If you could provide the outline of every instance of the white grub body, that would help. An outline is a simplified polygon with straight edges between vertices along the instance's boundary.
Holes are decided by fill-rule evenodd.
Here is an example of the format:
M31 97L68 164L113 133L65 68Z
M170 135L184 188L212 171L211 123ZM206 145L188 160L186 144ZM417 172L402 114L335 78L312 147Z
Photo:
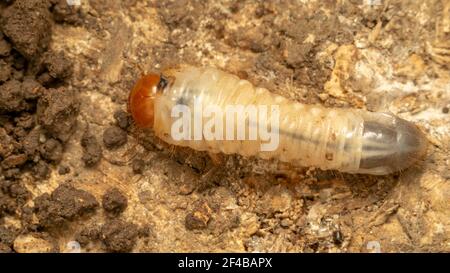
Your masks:
M208 151L213 153L238 154L245 156L255 156L265 159L273 158L300 166L312 166L325 170L330 169L352 173L364 173L382 175L406 168L422 157L425 151L426 142L420 131L412 124L390 114L369 112L362 110L350 109L328 108L318 105L305 105L272 93L263 88L254 87L251 83L238 77L214 68L202 68L186 67L168 72L170 83L155 100L154 130L156 135L167 143L182 146L186 146L199 151ZM228 105L279 105L279 146L273 151L261 151L261 139L251 140L176 140L171 137L171 128L175 118L171 116L171 108L179 103L193 107L195 97L205 106L216 105L223 109Z

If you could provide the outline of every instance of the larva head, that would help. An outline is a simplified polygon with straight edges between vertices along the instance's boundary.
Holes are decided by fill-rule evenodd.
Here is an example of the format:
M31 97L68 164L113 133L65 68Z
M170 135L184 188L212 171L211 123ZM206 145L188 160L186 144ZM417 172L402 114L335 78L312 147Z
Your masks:
M154 122L154 101L157 96L162 93L162 91L167 85L167 80L163 77L157 74L151 73L141 77L135 85L130 93L128 100L128 109L131 114L133 119L137 125L142 128L153 128Z

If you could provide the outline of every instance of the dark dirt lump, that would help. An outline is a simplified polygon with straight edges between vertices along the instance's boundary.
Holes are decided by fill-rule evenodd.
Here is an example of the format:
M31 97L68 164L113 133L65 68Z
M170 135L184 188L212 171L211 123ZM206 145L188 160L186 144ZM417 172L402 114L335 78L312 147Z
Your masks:
M126 131L125 131L120 128L115 126L111 126L104 131L103 136L103 141L105 146L109 149L111 149L119 147L123 145L127 142L127 135Z
M42 84L47 85L54 82L56 80L63 80L68 77L72 74L73 64L62 51L60 52L55 52L49 51L44 53L34 69L35 74L39 75L37 80Z
M60 140L64 143L66 142L75 130L76 120L79 110L79 101L74 91L63 88L56 89L48 89L45 93L39 100L37 106L37 115L39 124L43 126L51 136Z
M12 73L12 69L10 64L9 64L3 60L0 59L0 83L6 82L10 77Z
M114 113L114 118L116 121L117 126L124 130L128 129L132 122L131 116L126 112L121 110L119 110Z
M144 172L145 165L145 161L141 159L133 159L132 163L132 167L133 173L138 174L142 174L143 170Z
M12 247L14 240L15 239L17 235L17 231L12 229L1 226L0 227L0 253L8 253L12 252Z
M63 148L61 143L57 140L50 138L41 146L40 150L41 156L45 159L49 161L58 162L62 159L63 152Z
M6 215L13 215L15 212L17 208L17 205L13 198L10 197L0 191L0 218Z
M70 173L70 167L65 165L60 165L58 169L58 174L63 175Z
M54 15L54 20L59 23L66 23L71 24L78 25L82 23L82 19L80 9L78 6L72 5L68 5L67 0L50 0L54 3L55 3L52 9L53 17Z
M32 172L35 178L39 180L42 179L46 179L50 177L50 174L51 170L49 164L42 160L39 160L32 168Z
M2 14L0 21L3 33L11 40L15 49L21 53L26 59L31 59L43 50L47 49L50 40L52 24L51 15L48 9L50 3L46 0L16 0L13 4L5 9Z
M133 248L136 242L139 232L138 228L135 224L129 223L119 219L114 219L104 224L101 229L101 237L102 241L105 246L106 250L113 252L130 252Z
M83 161L86 167L92 167L94 166L101 160L102 156L102 148L101 146L94 135L91 135L87 130L83 135L81 142L83 149L82 161Z
M18 112L31 109L31 104L26 101L24 95L21 82L14 80L10 80L0 86L0 112Z
M103 196L102 199L102 205L104 209L105 210L110 213L115 214L119 214L125 210L127 206L128 202L128 201L125 195L116 188L112 188L108 190L107 190Z
M50 195L46 193L40 196L35 199L35 212L41 226L46 227L51 227L60 226L68 221L71 221L86 214L94 211L99 205L97 201L93 195L85 191L77 189L68 184L63 184L56 188Z
M19 166L24 164L27 160L27 155L25 154L19 154L15 155L11 155L6 158L2 161L1 165L3 169L7 169Z
M80 231L76 236L76 241L80 243L80 245L84 247L85 246L89 244L89 242L98 240L100 237L100 229L97 227L93 227L91 228L85 228Z

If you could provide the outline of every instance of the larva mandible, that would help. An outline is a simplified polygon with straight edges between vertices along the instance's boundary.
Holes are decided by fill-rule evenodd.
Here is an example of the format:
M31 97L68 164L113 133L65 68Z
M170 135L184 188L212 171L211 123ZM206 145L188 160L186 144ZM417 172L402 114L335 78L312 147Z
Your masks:
M254 87L249 81L240 79L236 76L214 68L199 68L186 66L176 69L167 70L162 75L150 73L140 78L129 95L128 107L137 126L143 128L152 128L156 136L170 144L190 147L196 150L230 154L236 153L245 156L258 156L264 159L274 158L297 165L317 167L324 170L331 169L343 172L383 175L402 170L414 164L426 155L427 141L423 133L413 124L390 113L379 113L356 109L344 109L328 108L318 105L305 105L274 94L263 88ZM171 126L174 121L170 108L179 103L192 107L193 98L200 100L203 105L217 105L224 108L226 105L273 104L279 105L279 145L275 151L261 151L260 146L261 139L251 140L176 140L171 137Z

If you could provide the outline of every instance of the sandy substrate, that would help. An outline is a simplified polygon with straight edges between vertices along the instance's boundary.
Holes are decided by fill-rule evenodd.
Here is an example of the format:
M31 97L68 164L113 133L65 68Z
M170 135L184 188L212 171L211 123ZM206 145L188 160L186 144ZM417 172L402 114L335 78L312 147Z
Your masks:
M2 0L0 4L0 251L33 252L59 251L106 252L389 252L450 252L450 159L448 155L450 146L450 0L401 1L380 1L381 5L369 5L364 1L181 1L155 1L81 0L81 6L68 6L64 0ZM135 128L126 112L128 93L142 73L163 70L178 64L217 67L293 100L333 107L348 107L391 112L418 125L430 142L428 153L423 163L398 174L383 176L354 175L298 167L280 162L223 155L212 157L208 154L166 145L147 132Z

